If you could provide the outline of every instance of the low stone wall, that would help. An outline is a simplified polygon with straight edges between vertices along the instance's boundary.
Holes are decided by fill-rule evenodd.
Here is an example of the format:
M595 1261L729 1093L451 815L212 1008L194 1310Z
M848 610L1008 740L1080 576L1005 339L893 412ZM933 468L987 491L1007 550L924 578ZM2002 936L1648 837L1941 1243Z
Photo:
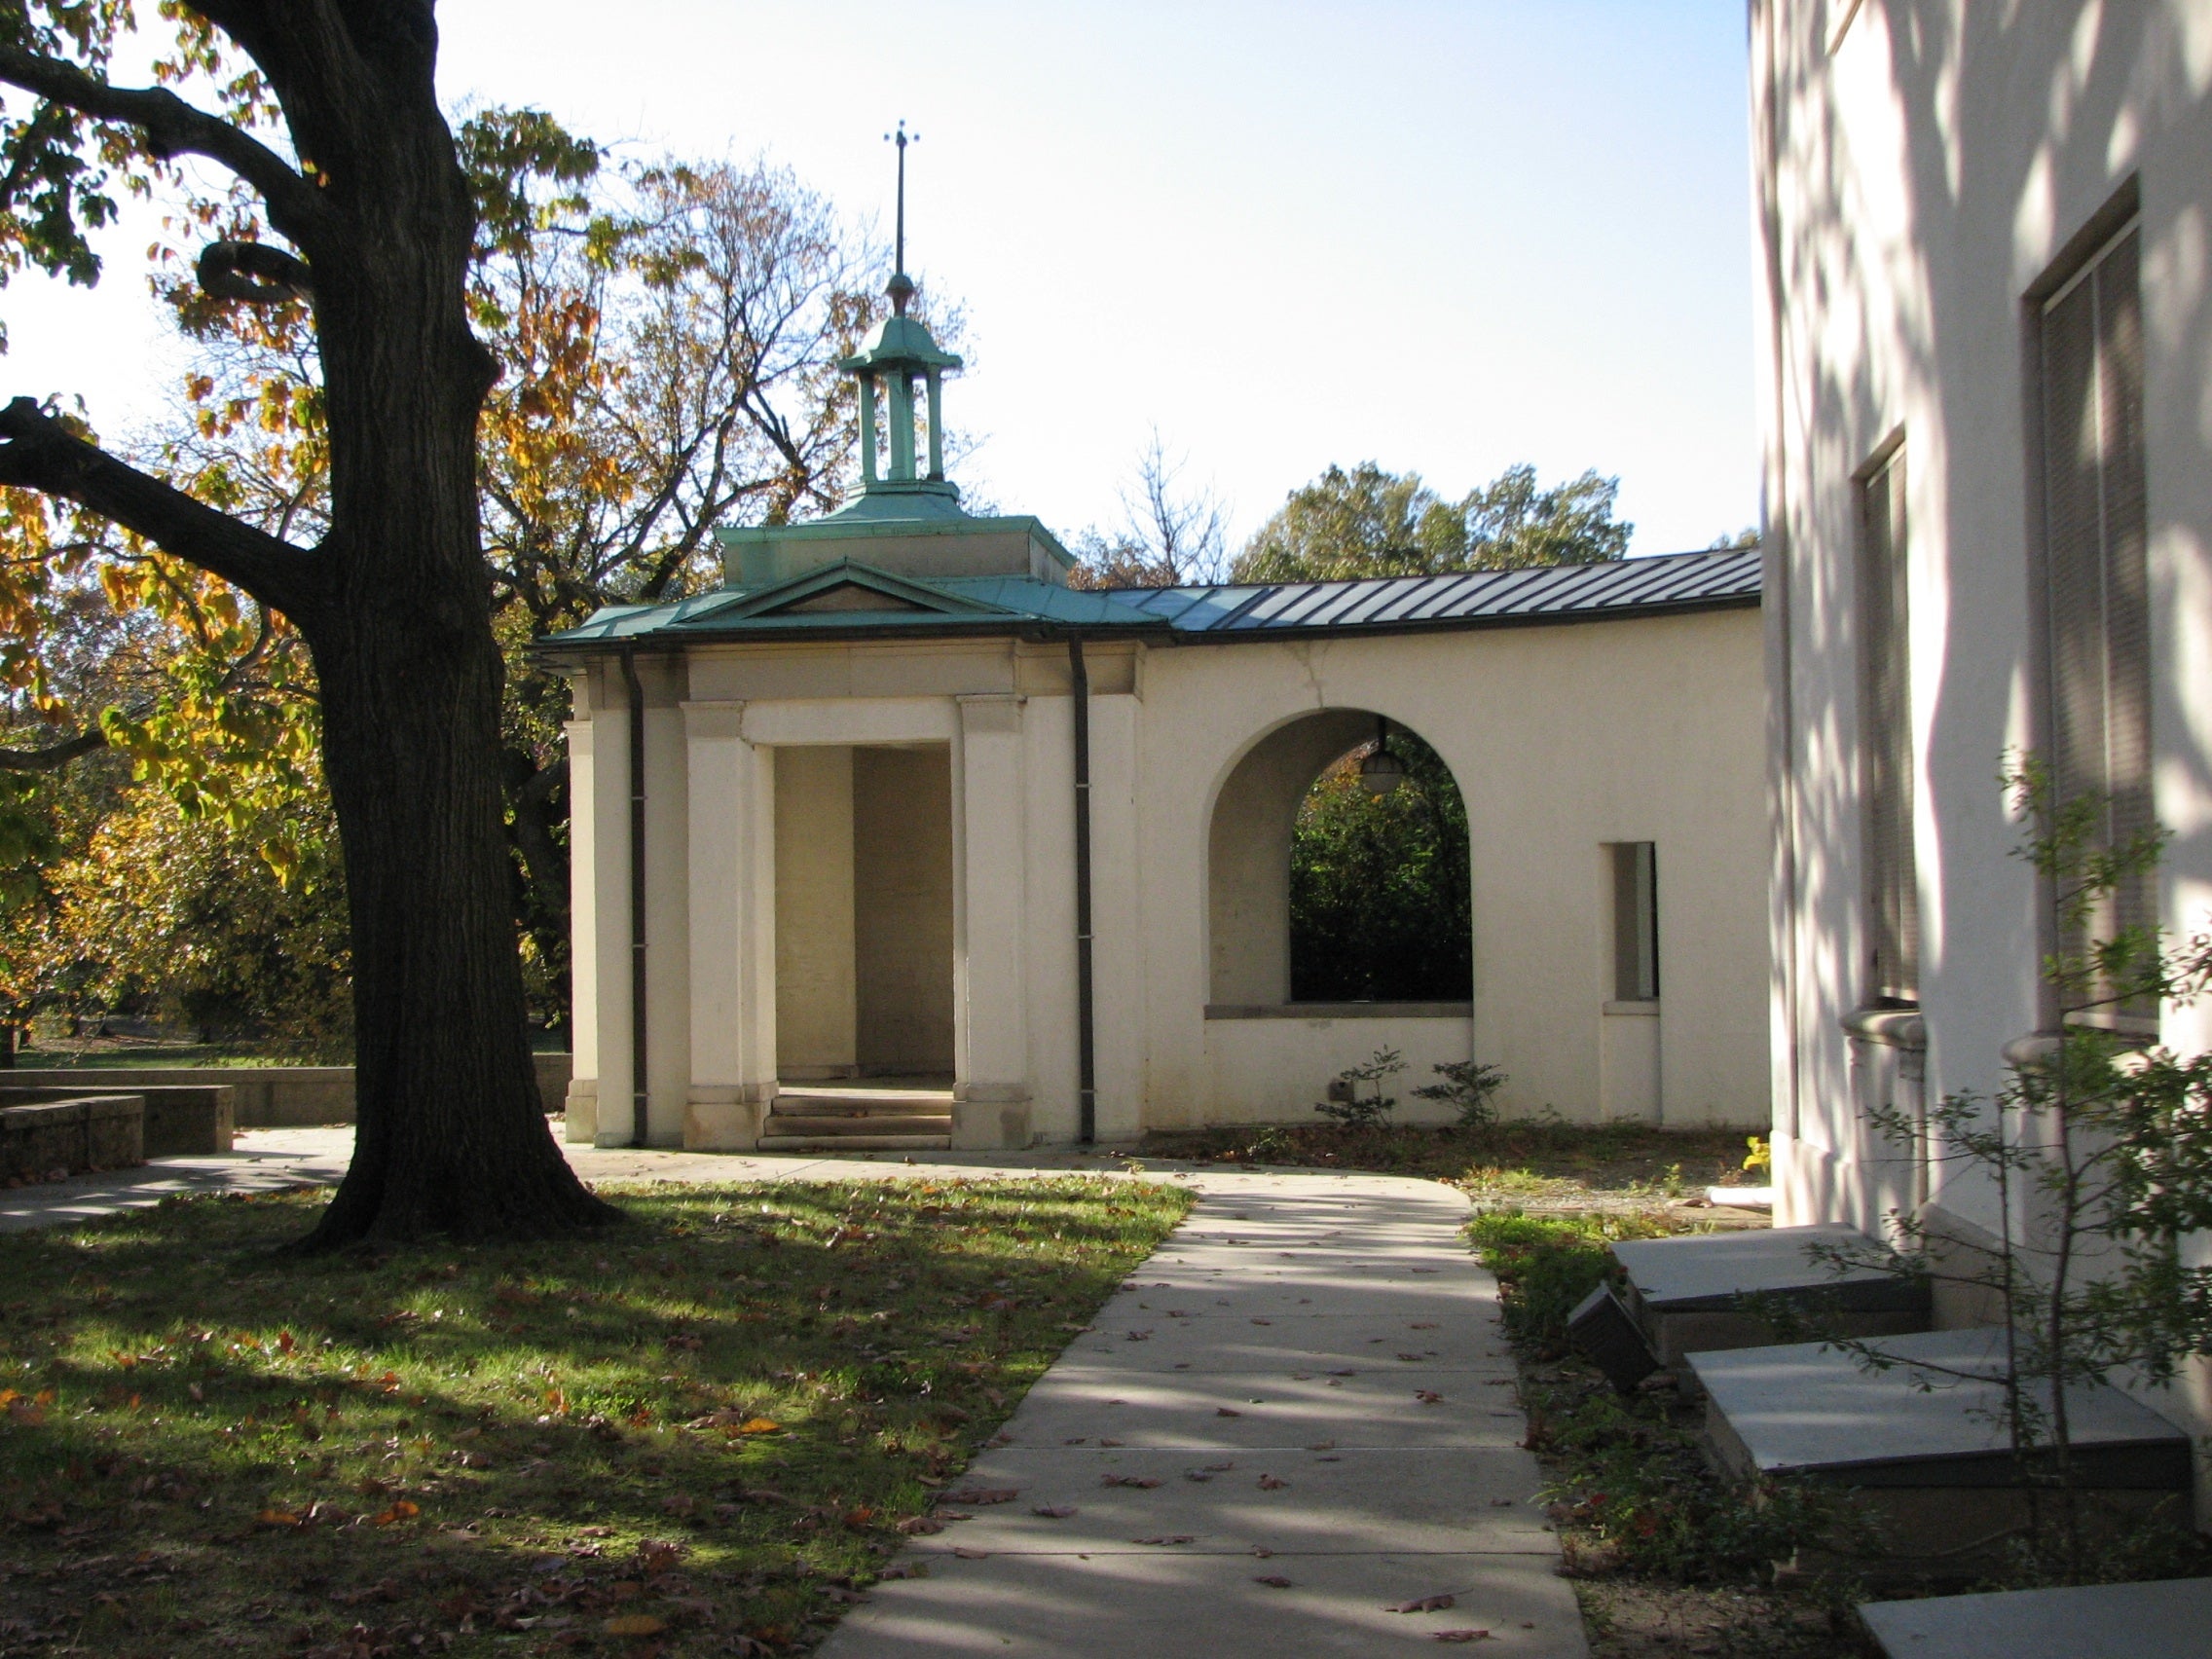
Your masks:
M139 1087L131 1091L143 1099L142 1149L145 1158L229 1154L234 1148L235 1111L232 1088L227 1086ZM85 1098L85 1089L0 1085L0 1108Z
M51 1098L57 1091L80 1093L92 1088L167 1091L217 1087L230 1092L233 1124L239 1128L308 1126L350 1123L356 1119L353 1067L95 1067L18 1070L0 1074L0 1093L36 1089ZM573 1058L564 1051L535 1054L540 1099L547 1114L563 1111Z
M89 1169L126 1167L143 1162L144 1101L137 1094L108 1094L0 1107L0 1180L40 1180L57 1171L76 1173Z

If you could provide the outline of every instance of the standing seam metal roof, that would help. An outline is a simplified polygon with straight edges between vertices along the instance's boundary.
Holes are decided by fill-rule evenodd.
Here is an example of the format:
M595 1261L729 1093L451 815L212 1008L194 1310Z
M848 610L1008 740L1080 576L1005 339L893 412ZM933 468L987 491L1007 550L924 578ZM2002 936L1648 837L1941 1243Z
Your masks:
M957 577L892 576L856 563L846 566L854 582L944 601L941 610L887 601L884 610L791 611L780 609L776 589L725 590L668 605L607 607L579 627L539 642L557 651L610 645L665 644L715 639L870 637L890 633L1002 633L1029 628L1148 631L1189 641L1250 639L1331 632L1382 632L1574 620L1757 605L1760 595L1760 553L1752 549L1727 549L1576 565L1274 584L1232 584L1147 589L1076 590L1023 576ZM792 579L794 603L832 585L836 568L829 567Z

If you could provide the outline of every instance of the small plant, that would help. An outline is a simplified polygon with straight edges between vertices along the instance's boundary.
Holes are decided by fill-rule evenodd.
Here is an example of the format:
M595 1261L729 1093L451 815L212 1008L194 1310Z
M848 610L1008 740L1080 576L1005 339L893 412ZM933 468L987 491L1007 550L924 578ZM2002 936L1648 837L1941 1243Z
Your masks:
M1492 1096L1509 1079L1499 1066L1473 1061L1440 1063L1432 1069L1445 1081L1413 1089L1415 1097L1442 1102L1456 1108L1457 1126L1471 1128L1487 1127L1497 1120Z
M1382 1092L1388 1079L1407 1069L1399 1051L1378 1049L1366 1063L1342 1070L1328 1088L1329 1098L1315 1105L1314 1110L1344 1128L1371 1128L1383 1126L1396 1103L1395 1097ZM1363 1097L1362 1088L1370 1090Z

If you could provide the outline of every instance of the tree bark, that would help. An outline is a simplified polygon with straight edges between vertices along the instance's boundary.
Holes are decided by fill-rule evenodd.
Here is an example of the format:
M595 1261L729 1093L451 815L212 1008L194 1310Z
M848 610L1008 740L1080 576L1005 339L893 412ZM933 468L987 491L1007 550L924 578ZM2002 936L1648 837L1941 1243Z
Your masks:
M473 204L431 86L427 52L387 84L371 120L343 123L345 169L331 185L351 198L347 245L310 260L331 436L332 532L321 549L335 582L298 621L314 655L322 700L325 764L346 856L353 950L357 1119L355 1156L310 1246L434 1234L510 1237L567 1232L614 1215L581 1186L551 1136L538 1095L527 1039L500 786L501 658L494 637L478 522L475 424L497 368L467 326L463 296L475 224Z
M357 1143L347 1176L304 1246L313 1249L429 1235L523 1237L559 1234L618 1219L577 1180L545 1124L529 1052L500 793L500 665L479 535L475 457L477 417L496 366L467 325L465 291L475 209L434 90L436 36L430 0L193 0L262 69L283 111L302 167L164 89L117 89L85 69L40 57L0 32L0 80L73 109L138 129L156 155L200 154L228 167L262 195L272 227L301 250L223 254L210 268L217 287L245 302L304 293L313 304L325 388L331 466L331 529L318 548L303 549L230 517L88 445L23 398L0 410L0 480L79 501L286 612L306 637L320 678L325 759L349 877L356 1021Z

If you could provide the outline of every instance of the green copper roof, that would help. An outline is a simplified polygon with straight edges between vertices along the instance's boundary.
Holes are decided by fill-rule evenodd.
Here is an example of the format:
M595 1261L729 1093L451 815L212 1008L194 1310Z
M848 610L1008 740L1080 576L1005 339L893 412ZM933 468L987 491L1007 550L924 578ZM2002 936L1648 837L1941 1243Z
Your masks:
M1760 596L1759 552L1733 549L1589 564L1356 580L1084 591L1026 576L917 576L887 571L848 558L762 586L729 588L669 605L606 607L582 625L538 643L547 657L567 657L632 645L656 650L716 642L878 639L903 637L1115 634L1198 643L1457 629L1596 620L1757 606Z
M930 368L952 369L963 367L961 358L940 349L921 320L901 313L886 317L860 352L839 361L838 367L851 373L904 366L914 370Z

